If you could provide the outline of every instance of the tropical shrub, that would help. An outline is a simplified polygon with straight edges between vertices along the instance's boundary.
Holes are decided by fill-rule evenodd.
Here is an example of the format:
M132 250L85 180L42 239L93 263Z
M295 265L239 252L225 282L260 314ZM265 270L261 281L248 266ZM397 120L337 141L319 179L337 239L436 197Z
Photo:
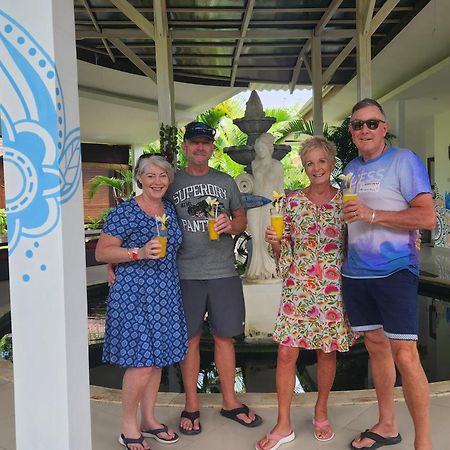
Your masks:
M7 232L7 224L6 211L4 208L0 208L0 236L6 236Z

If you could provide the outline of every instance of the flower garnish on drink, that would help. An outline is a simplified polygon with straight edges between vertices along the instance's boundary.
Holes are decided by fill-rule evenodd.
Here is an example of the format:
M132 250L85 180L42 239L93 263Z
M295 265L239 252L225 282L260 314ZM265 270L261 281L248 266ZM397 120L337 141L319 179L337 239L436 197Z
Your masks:
M209 239L212 241L216 241L219 239L219 235L214 228L215 221L218 215L218 208L219 204L217 199L213 197L206 197L206 201L208 205L208 227Z
M155 218L157 222L159 225L160 229L164 230L168 228L169 222L169 218L165 213L161 216L156 216Z
M273 198L272 205L275 207L271 211L271 225L274 229L279 239L281 239L283 231L284 225L283 217L280 211L283 198L284 198L284 194L273 191Z
M206 201L208 205L208 216L215 219L216 217L217 219L218 212L218 208L219 204L217 199L213 197L209 197L209 195L206 199Z
M167 246L167 229L169 225L169 218L165 213L161 216L155 216L156 222L156 226L157 236L155 236L155 239L159 240L161 244L161 250L158 257L162 258L166 256Z
M274 207L276 212L279 212L281 208L282 201L284 197L284 193L279 193L275 191L273 191L273 199L272 204Z
M357 193L352 192L351 184L351 180L354 173L350 172L346 175L343 174L339 175L339 179L343 182L343 199L344 203L350 201L354 201L358 199L358 197Z

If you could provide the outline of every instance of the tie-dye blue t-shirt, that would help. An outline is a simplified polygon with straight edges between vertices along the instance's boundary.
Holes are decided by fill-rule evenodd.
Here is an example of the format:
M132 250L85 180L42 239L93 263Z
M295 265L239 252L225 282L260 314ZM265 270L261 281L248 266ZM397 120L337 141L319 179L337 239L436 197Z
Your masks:
M409 208L409 204L418 194L431 192L430 182L424 165L418 156L410 150L390 147L377 158L364 162L361 157L356 158L350 162L344 170L344 174L353 173L351 180L352 188L362 202L374 210L399 211ZM368 278L385 277L399 270L407 269L418 275L418 251L415 244L418 230L403 230L357 221L348 225L348 254L342 269L343 276L354 278Z

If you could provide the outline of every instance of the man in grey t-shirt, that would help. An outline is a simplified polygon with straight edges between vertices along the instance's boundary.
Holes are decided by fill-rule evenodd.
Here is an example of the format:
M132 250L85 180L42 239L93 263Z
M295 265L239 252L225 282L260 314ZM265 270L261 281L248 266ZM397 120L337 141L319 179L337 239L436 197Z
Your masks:
M244 231L247 224L245 213L241 203L241 196L236 184L230 176L209 167L208 162L213 152L215 130L200 122L194 122L187 124L182 147L187 159L187 168L177 173L174 181L169 187L166 197L174 203L183 233L183 242L177 258L181 282L183 304L188 325L189 343L188 353L181 365L186 399L180 422L180 432L191 435L200 433L199 406L197 391L197 383L200 366L200 358L199 347L205 313L208 313L208 320L215 347L215 363L219 373L223 398L221 415L248 427L254 427L262 424L262 419L251 411L237 399L234 389L235 363L235 353L232 337L243 332L245 315L242 285L235 268L232 236ZM208 238L208 217L212 202L216 218L214 228L220 238L213 241Z

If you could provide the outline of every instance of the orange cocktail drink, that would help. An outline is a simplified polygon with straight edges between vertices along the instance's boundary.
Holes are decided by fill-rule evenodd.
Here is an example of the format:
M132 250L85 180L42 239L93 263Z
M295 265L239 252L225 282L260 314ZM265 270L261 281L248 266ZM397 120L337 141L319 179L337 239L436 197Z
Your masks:
M214 230L215 218L209 218L208 221L208 228L209 238L211 241L215 241L219 239L219 235L215 229Z
M159 255L157 255L161 258L163 258L166 256L167 244L167 234L161 235L155 236L155 239L161 242L161 249Z
M282 215L278 213L272 213L271 218L271 225L274 229L279 239L280 238L281 239L283 231L284 226L283 215Z
M344 203L348 202L349 201L354 201L358 200L358 195L357 193L349 192L348 191L343 193L343 199Z

